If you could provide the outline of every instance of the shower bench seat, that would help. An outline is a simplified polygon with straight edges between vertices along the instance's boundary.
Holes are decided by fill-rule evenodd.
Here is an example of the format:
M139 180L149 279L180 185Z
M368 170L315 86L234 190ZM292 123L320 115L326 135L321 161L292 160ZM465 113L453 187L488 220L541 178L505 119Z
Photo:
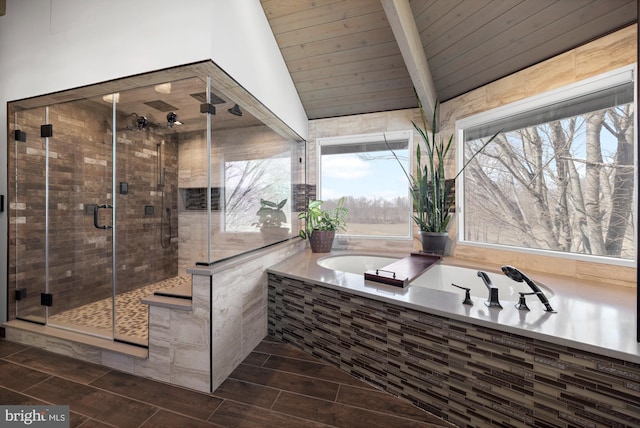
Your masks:
M192 286L191 281L187 281L175 286L164 289L157 290L153 294L141 299L141 303L153 306L158 306L181 310L189 311L192 310Z
M173 297L161 295L152 295L142 299L141 300L142 303L151 306L155 306L168 308L177 310L188 311L192 311L192 303L191 299L187 299L178 297Z

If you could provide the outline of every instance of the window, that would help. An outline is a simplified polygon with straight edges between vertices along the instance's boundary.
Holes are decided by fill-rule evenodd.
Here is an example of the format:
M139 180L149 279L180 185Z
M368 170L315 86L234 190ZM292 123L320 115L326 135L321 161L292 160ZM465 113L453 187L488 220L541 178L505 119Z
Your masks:
M412 131L402 131L345 137L325 138L318 139L318 168L319 173L318 198L324 201L323 207L330 209L335 207L340 198L345 197L345 205L349 210L346 235L388 237L409 237L411 232L410 221L410 206L408 180L398 162L402 162L405 170L409 171L409 153Z
M470 244L505 246L530 251L586 259L597 257L598 261L632 265L636 251L635 232L637 225L635 208L636 182L634 70L628 67L568 87L462 120L457 123L458 141L458 162L459 167L476 152L489 137L500 131L497 138L484 148L465 168L460 183L462 214L459 219L460 239Z

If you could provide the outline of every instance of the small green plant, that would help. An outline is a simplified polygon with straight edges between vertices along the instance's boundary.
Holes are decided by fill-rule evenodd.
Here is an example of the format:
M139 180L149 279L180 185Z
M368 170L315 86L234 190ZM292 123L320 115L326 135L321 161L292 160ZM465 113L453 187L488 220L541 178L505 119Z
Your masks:
M272 227L281 227L282 224L287 222L286 216L282 208L287 204L287 198L279 202L274 202L260 198L260 207L256 213L259 217L259 220L252 225L262 229Z
M306 239L311 235L314 230L335 231L342 230L346 230L346 218L349 210L343 206L344 198L341 198L338 203L335 209L329 210L322 210L323 200L317 200L309 201L307 210L299 213L298 218L305 220L304 228L300 230L299 235L302 239Z

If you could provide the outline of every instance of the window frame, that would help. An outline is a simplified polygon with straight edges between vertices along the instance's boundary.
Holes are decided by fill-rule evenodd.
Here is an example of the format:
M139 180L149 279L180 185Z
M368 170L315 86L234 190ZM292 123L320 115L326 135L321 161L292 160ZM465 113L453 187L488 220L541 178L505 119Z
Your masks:
M464 199L464 174L461 174L456 183L456 209L458 213L456 221L457 233L456 240L458 244L483 248L494 249L558 258L600 263L628 267L635 267L638 256L638 166L638 99L637 64L632 64L605 73L511 103L464 118L457 120L455 124L456 148L456 171L460 171L464 164L464 130L502 119L506 117L540 108L625 83L633 82L634 88L634 165L635 171L634 175L635 199L632 209L634 228L635 251L633 260L604 256L561 252L557 251L469 241L465 239L464 218L465 214Z
M372 133L316 138L316 175L317 179L316 188L316 199L322 200L322 147L327 146L369 143L382 143L386 141L406 141L409 158L409 163L407 172L413 171L415 167L415 161L412 155L414 151L413 138L413 130L398 130ZM369 235L344 233L336 232L337 236L376 240L383 239L390 240L388 239L407 241L413 240L413 231L412 208L407 214L408 235ZM407 182L406 192L410 207L414 206L413 205L409 188L409 183ZM347 215L347 224L349 219Z

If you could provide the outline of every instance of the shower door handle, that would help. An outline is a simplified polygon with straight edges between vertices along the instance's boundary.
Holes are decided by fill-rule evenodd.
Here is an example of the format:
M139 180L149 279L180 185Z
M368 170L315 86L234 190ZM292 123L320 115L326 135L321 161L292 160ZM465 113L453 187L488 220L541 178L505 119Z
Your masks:
M106 204L102 204L104 205L96 205L94 209L94 226L99 229L112 229L112 226L108 225L99 225L98 222L98 213L99 209L111 209L112 207L113 206Z

